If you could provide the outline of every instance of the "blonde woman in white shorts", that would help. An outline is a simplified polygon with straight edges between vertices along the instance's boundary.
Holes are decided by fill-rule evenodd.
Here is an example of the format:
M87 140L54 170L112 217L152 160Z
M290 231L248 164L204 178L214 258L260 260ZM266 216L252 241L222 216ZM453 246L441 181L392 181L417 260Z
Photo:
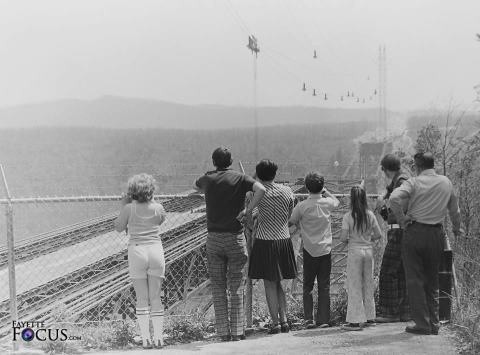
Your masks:
M141 333L143 348L163 347L163 331L164 309L161 299L161 289L165 274L165 263L164 252L160 236L160 226L165 220L166 214L162 205L154 201L155 181L153 177L147 174L138 174L128 180L128 193L122 200L122 208L119 216L115 222L115 228L118 232L127 231L129 236L128 255L129 274L132 280L137 299L136 310L137 319ZM149 320L151 318L154 330L153 347L150 334Z

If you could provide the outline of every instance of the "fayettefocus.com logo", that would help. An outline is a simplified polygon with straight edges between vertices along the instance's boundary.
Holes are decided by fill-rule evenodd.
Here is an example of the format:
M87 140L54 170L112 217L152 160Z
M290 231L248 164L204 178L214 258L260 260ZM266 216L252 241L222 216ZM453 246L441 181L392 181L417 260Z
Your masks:
M81 337L77 336L68 336L66 328L49 328L45 326L44 322L26 321L12 321L13 335L14 342L20 338L25 341L29 342L33 340L44 341L58 341L77 340L81 340Z

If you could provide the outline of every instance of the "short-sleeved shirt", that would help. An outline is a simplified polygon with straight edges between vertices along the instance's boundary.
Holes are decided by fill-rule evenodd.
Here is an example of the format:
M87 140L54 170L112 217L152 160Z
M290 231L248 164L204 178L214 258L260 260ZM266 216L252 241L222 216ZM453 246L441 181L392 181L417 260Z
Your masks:
M207 230L210 232L218 232L239 233L243 232L243 226L237 219L238 214L245 208L245 196L247 192L252 190L255 180L247 175L228 169L220 169L214 171L208 172L195 182L196 186L205 192L207 223Z
M365 231L359 232L356 227L356 225L354 229L354 220L351 212L346 213L343 218L342 225L342 230L348 230L348 244L349 248L360 247L369 247L373 246L372 239L374 228L375 225L379 228L377 219L372 211L369 210L367 211L368 225Z
M297 204L294 209L290 218L291 223L300 225L302 239L304 248L312 257L317 257L329 254L331 251L332 242L331 221L331 211L339 206L339 201L329 197L324 197L320 194L311 194L307 199Z
M133 201L126 205L125 205L120 214L119 219L119 224L128 228L129 243L142 244L147 244L153 242L157 242L161 241L160 234L160 225L166 220L166 213L162 205L156 202L140 203Z
M274 240L287 239L290 237L288 227L288 222L294 206L294 196L291 188L285 185L273 183L264 183L266 191L264 196L258 205L258 224L256 238L266 240Z
M401 186L393 191L390 197L391 204L401 204L403 198L408 199L408 215L415 221L427 224L435 224L442 223L445 217L450 206L453 193L453 186L450 180L445 176L436 174L435 170L431 169L423 170L417 177L411 178L403 183Z

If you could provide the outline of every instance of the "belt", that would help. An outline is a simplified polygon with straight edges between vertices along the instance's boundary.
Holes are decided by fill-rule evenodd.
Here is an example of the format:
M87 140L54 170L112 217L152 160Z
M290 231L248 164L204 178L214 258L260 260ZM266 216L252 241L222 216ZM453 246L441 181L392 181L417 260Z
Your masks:
M400 225L398 224L390 224L389 227L391 229L401 229Z
M421 226L423 226L435 228L441 228L443 227L442 223L433 224L429 224L416 221L411 221L411 224L417 224Z

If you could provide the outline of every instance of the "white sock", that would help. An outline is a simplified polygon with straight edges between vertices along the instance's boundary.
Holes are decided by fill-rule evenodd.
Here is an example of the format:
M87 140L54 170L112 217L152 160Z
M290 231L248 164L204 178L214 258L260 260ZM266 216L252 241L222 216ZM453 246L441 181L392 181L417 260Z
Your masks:
M136 313L137 319L139 326L143 343L143 345L146 345L147 340L150 341L149 317L149 307L137 307L136 309Z
M154 341L156 345L158 340L163 347L163 339L164 317L164 311L163 309L159 311L152 311L151 314L151 318L153 326L154 332Z

